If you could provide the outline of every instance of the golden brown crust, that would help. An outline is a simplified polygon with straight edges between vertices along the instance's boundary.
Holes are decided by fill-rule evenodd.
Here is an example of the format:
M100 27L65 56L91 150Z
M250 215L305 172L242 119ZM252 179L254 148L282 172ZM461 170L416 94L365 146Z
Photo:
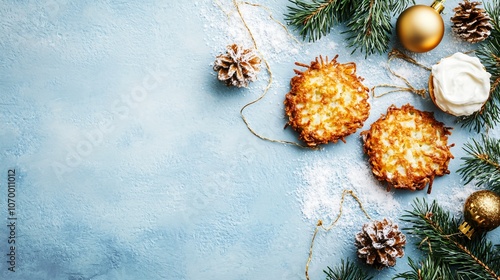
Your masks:
M433 103L441 110L446 113L453 115L453 114L441 108L441 106L439 106L436 100L434 93L433 77L432 73L429 77L428 85L429 91L429 95Z
M370 107L368 100L369 89L361 83L362 79L356 75L356 63L349 63L341 64L336 61L338 55L329 62L328 57L324 60L322 56L318 57L308 65L296 62L296 65L308 68L303 72L295 70L296 75L291 80L291 91L287 94L284 102L286 114L289 119L288 124L299 133L299 138L312 147L330 142L345 141L344 137L353 133L359 128L363 126L364 121L368 118Z
M361 132L364 142L364 152L368 155L373 173L377 179L388 183L388 190L392 187L413 190L422 190L428 185L428 193L431 192L434 177L449 174L448 165L453 156L449 150L453 145L447 145L448 137L451 133L449 128L434 118L433 113L420 111L408 104L398 108L393 105L388 108L387 113L372 124L369 130Z
M434 94L433 77L433 76L434 75L430 74L428 82L429 95L431 99L434 103L435 105L436 103L436 102Z

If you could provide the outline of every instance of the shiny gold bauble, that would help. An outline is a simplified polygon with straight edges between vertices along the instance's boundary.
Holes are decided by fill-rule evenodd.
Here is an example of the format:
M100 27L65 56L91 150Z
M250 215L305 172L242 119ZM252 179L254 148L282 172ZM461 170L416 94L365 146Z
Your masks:
M464 206L464 222L459 226L459 230L470 239L476 230L479 231L490 231L500 226L500 196L493 191L483 190L472 193L467 199Z
M396 29L398 37L403 46L410 51L420 53L429 51L435 48L442 40L444 33L444 22L440 14L443 6L435 7L433 3L433 7L422 5L415 5L405 10L398 18L396 25Z

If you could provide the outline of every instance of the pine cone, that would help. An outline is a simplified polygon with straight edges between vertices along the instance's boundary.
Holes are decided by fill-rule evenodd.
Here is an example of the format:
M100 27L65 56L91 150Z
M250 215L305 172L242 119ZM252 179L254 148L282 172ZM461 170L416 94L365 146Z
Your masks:
M483 4L480 2L471 2L466 0L462 3L459 3L459 6L454 9L455 15L451 18L452 24L452 30L461 38L469 42L474 43L485 40L489 36L492 29L491 19L485 10L475 6Z
M260 70L261 59L257 55L255 51L251 49L245 49L238 45L234 44L227 46L227 52L216 57L213 69L218 72L218 79L225 82L227 86L247 87L249 82L256 80L257 74Z
M375 221L363 225L362 231L357 234L355 244L358 249L357 252L358 257L362 259L366 259L366 263L374 266L379 269L390 266L394 266L396 263L396 257L400 258L404 256L404 247L406 243L406 237L399 229L398 225L386 219L382 221Z

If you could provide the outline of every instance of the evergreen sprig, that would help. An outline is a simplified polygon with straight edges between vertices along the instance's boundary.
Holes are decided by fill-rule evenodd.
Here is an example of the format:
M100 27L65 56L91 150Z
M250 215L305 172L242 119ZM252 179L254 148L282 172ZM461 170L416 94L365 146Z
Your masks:
M373 277L369 277L364 270L352 262L348 260L347 261L341 260L341 265L337 267L333 268L327 267L328 270L323 271L327 274L327 280L368 280L373 279Z
M462 167L456 171L461 174L466 184L474 180L476 186L483 186L497 192L500 192L500 141L482 134L481 140L472 139L472 142L467 143L464 145L464 149L469 155L461 158L463 161Z
M310 41L314 41L318 40L323 36L329 33L331 29L338 21L337 16L338 12L337 1L333 0L322 1L314 0L310 2L298 0L290 0L296 6L288 6L289 14L285 15L287 21L290 25L294 25L299 29L299 33L304 39L309 38Z
M408 263L412 270L407 272L397 274L393 279L418 280L430 279L437 280L452 280L459 279L456 273L452 272L449 266L440 259L439 258L428 255L426 259L419 263L418 264L410 258L408 258Z
M418 237L421 241L419 244L420 248L425 251L434 259L447 264L456 275L456 279L500 279L500 251L492 243L482 236L478 236L471 240L465 238L462 234L458 234L458 220L452 217L435 202L429 205L425 200L416 199L412 211L407 211L402 220L411 224L412 226L404 229L411 235ZM442 269L442 266L427 266L428 271L424 272L431 274L438 272L429 269ZM428 279L426 278L416 278L419 279Z
M416 198L413 204L413 210L406 211L401 220L410 225L404 229L409 236L415 236L418 240L418 247L428 254L421 262L417 263L409 257L408 262L411 270L406 272L396 274L392 279L421 280L438 280L491 279L500 280L500 249L498 245L494 246L490 241L485 238L485 233L477 233L471 241L458 231L459 220L452 216L434 201L430 204L424 199ZM372 279L361 267L351 262L342 260L341 265L333 269L328 266L328 271L324 271L327 275L327 280L359 280Z
M485 3L485 9L490 17L493 28L488 39L481 44L476 52L477 55L486 69L491 75L491 82L492 88L489 99L486 103L481 111L460 119L463 127L469 127L479 133L485 127L493 127L500 122L500 0L492 0L491 2Z
M413 0L389 0L383 1L367 0L291 0L289 1L295 5L288 7L288 14L285 15L288 24L295 26L303 38L311 41L315 41L328 34L333 26L338 23L346 23L348 37L349 47L352 47L354 53L358 49L366 55L387 52L392 30L391 20L392 15L400 12L411 3L415 4Z

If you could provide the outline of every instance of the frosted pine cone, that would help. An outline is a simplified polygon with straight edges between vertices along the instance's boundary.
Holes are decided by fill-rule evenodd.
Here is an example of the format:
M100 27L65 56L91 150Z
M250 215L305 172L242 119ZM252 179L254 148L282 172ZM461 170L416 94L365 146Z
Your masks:
M366 260L366 263L374 266L379 269L390 266L394 266L396 263L396 257L400 258L404 256L404 247L406 243L406 237L399 229L398 225L386 219L382 221L375 221L363 225L362 231L357 234L355 240L355 244L358 249L357 252L358 257Z
M492 29L491 19L488 14L484 9L475 7L482 4L479 2L471 2L466 0L462 3L459 3L459 6L454 9L455 15L451 18L452 24L452 30L461 38L469 42L474 43L485 40L489 36Z
M227 46L227 52L216 57L213 69L218 72L218 79L225 82L227 86L247 87L249 82L254 82L257 78L257 74L260 70L260 66L261 60L254 50L250 49L245 49L238 45L235 44Z

